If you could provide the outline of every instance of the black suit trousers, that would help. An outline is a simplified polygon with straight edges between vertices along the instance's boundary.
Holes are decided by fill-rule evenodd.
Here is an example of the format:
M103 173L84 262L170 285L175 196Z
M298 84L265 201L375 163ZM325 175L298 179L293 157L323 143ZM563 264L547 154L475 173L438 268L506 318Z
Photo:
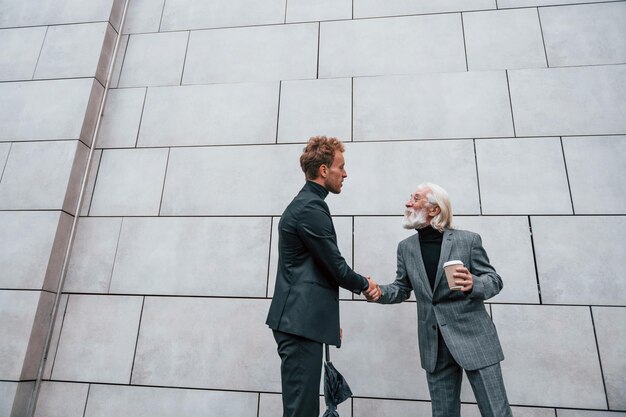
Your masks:
M319 394L323 354L322 344L299 336L274 330L273 334L277 344L277 350L281 360L281 369L283 412L283 417L318 417L320 412Z

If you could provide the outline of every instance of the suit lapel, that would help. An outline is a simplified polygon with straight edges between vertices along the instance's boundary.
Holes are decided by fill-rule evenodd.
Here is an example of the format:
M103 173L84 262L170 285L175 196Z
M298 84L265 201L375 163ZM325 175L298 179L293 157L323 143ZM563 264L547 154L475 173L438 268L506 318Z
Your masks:
M436 277L434 285L434 288L437 288L442 278L444 273L443 269L443 265L448 259L451 251L452 243L452 239L453 231L449 229L445 229L443 237L442 244L439 261L436 273Z
M414 268L413 270L417 271L417 279L421 281L423 287L426 288L426 291L432 300L433 293L429 283L421 253L421 248L419 242L419 236L416 234L412 240L412 245L410 253L413 255Z

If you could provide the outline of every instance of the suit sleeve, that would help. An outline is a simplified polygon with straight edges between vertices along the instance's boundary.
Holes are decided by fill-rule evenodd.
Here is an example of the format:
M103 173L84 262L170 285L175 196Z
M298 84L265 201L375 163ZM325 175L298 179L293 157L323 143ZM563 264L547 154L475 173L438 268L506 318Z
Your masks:
M336 242L336 238L330 215L325 209L322 203L311 203L301 211L301 219L298 223L297 228L298 234L307 248L312 254L315 261L326 273L328 278L333 281L339 286L358 294L369 286L366 278L353 271L348 265L338 249Z
M471 262L470 271L472 273L474 282L472 290L469 296L471 298L485 300L492 298L500 292L503 287L503 283L501 278L490 263L486 252L482 245L482 239L477 233L472 240L470 258Z
M400 245L398 245L397 254L397 267L396 278L393 283L386 285L381 285L382 295L380 299L376 302L383 304L401 303L410 297L410 294L413 289L407 276L406 269L401 250Z

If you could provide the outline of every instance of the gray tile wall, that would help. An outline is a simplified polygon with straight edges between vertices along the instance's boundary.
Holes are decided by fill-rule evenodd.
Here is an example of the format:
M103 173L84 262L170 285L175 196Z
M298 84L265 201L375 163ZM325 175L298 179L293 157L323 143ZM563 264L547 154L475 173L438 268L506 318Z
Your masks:
M0 111L0 293L0 314L3 318L0 331L0 378L2 382L0 408L0 416L26 416L40 368L49 379L68 296L60 296L59 317L51 317L61 276L78 202L108 71L120 22L120 0L96 0L90 3L71 0L30 2L8 0L0 3ZM71 381L64 384L43 384L40 397L42 406L37 416L82 415L89 385L85 383L78 392ZM57 323L49 355L50 361L41 367L50 321Z
M355 269L384 283L394 280L397 243L412 233L399 227L404 203L419 182L438 182L451 193L457 227L479 232L492 262L504 279L504 289L488 306L504 347L503 373L515 417L626 416L623 346L626 342L624 280L620 271L626 240L626 178L624 168L626 147L626 1L588 0L400 0L272 1L131 0L100 128L52 338L36 416L182 415L271 416L281 414L279 361L272 336L264 323L275 280L278 216L304 183L297 159L309 135L337 136L345 141L348 177L341 195L328 197L343 255ZM26 406L39 360L76 204L123 4L121 0L20 2L0 1L0 241L0 311L8 320L0 321L0 416L16 416ZM339 407L340 415L365 416L430 415L426 377L419 365L414 298L399 306L376 306L342 290L341 301L344 344L332 359L351 384L355 397ZM463 416L480 415L467 383L462 389Z

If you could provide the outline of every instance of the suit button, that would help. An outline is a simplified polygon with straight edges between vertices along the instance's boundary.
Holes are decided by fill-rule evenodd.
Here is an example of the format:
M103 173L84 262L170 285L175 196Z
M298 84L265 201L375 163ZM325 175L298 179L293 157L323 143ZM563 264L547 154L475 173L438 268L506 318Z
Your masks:
M432 325L432 329L435 330L436 330L436 325Z
M437 303L438 302L434 301L432 303L433 306L437 305Z

